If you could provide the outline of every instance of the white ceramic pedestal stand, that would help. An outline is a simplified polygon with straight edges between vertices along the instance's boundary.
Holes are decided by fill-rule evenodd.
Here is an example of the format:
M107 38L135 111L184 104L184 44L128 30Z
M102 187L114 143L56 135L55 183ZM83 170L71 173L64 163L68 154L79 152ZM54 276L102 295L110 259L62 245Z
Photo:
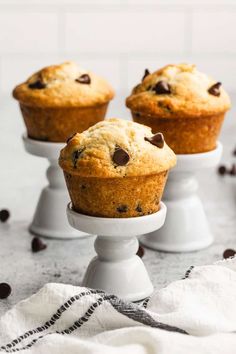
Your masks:
M163 198L168 210L168 212L165 224L160 230L150 233L148 237L141 237L141 243L152 249L170 252L186 252L199 250L208 247L213 241L213 236L210 231L202 203L197 193L198 187L198 183L194 173L200 170L216 166L219 162L222 154L222 144L218 142L216 149L210 152L195 154L177 155L177 166L170 172ZM208 184L210 185L210 175Z
M70 225L85 232L99 235L95 241L95 249L97 256L93 258L88 267L82 283L82 285L91 288L103 290L108 293L116 295L125 300L136 301L143 299L148 296L153 292L153 287L143 262L136 254L139 244L136 235L153 231L160 228L164 224L166 213L166 206L161 202L161 208L157 213L145 216L130 218L110 218L94 217L80 214L72 210L70 204L68 205L67 214Z
M29 228L30 231L35 234L46 237L55 238L64 238L62 239L83 237L87 235L82 232L74 230L69 224L66 216L65 207L69 200L69 196L66 187L63 174L58 164L58 159L61 149L66 145L62 143L55 143L39 141L31 139L24 135L23 140L26 151L33 155L46 158L49 160L49 166L46 173L49 184L42 190L32 222Z

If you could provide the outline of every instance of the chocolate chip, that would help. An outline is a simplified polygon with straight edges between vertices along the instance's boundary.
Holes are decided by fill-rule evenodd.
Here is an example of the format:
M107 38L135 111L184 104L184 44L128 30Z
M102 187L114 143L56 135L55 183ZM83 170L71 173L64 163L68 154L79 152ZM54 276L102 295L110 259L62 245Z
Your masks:
M0 299L4 299L8 297L9 297L9 294L10 296L12 290L10 285L6 283L0 283Z
M75 80L77 82L83 84L90 84L91 82L90 76L88 74L84 74L82 75L78 78Z
M46 88L46 84L39 80L36 81L32 83L28 84L28 87L31 89L42 89Z
M87 188L86 187L85 185L81 185L81 189L83 190Z
M150 73L148 69L145 69L144 76L143 74L142 81L149 75L150 75Z
M223 253L223 258L226 259L233 257L236 255L236 251L232 249L226 249Z
M221 82L217 82L217 83L213 85L208 89L208 93L212 95L217 96L217 97L220 96L220 86L222 85Z
M154 137L149 138L145 137L144 140L147 141L153 145L157 146L159 148L163 148L164 146L164 138L162 133L158 133L153 136Z
M55 272L54 277L58 278L62 276L61 275L60 273L56 273Z
M68 142L78 133L75 133L71 135L66 141L67 145L68 143Z
M80 148L82 149L76 150L72 153L72 159L73 167L76 168L76 166L77 162L80 157L80 156L84 150L84 148Z
M124 213L128 211L128 209L127 205L121 205L117 207L117 211L120 213Z
M142 247L140 244L137 252L136 255L140 257L141 259L143 257L145 252L143 247Z
M135 210L140 213L142 213L142 206L141 208L140 204L138 204Z
M157 83L153 88L153 90L154 90L156 94L170 94L171 92L170 86L166 81L162 80L158 82Z
M136 112L135 115L138 119L141 115L140 113Z
M229 172L230 175L235 176L236 174L236 165L234 164L233 164Z
M218 171L219 174L223 176L224 175L226 174L227 170L225 166L223 165L221 166L219 166Z
M38 252L42 250L46 249L47 245L43 243L43 242L40 238L36 237L34 237L31 243L31 246L32 252Z
M128 163L130 159L129 155L125 150L118 146L116 146L115 149L112 159L115 164L119 166L123 166L127 164Z
M235 157L236 155L236 148L235 148L232 153Z
M9 219L10 215L10 213L7 209L3 209L1 210L0 211L0 220L1 222L5 222Z

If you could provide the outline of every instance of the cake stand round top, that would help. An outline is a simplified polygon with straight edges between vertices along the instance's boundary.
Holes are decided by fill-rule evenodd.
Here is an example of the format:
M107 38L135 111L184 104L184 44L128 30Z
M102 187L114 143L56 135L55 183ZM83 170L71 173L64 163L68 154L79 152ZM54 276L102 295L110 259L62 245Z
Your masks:
M189 171L193 171L206 168L215 167L219 162L222 155L223 147L221 143L217 141L217 145L215 149L208 152L199 153L193 154L178 154L177 157L177 164L176 166L171 173Z
M71 226L79 230L86 232L90 234L95 234L103 236L109 236L130 237L148 233L162 227L165 221L166 213L167 209L164 203L160 202L160 210L155 213L138 217L124 218L114 218L98 217L81 214L77 212L72 209L72 205L70 202L67 207L67 214L68 220Z
M45 158L57 160L59 156L61 150L65 145L65 143L59 143L44 141L37 140L29 138L25 132L22 137L26 151L33 155L35 155L41 157L45 157Z

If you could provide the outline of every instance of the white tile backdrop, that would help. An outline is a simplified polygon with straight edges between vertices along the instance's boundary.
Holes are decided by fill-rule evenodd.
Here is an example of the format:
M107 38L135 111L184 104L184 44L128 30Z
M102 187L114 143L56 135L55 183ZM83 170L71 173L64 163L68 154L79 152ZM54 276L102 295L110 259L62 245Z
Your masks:
M13 86L23 80L35 70L45 65L73 58L86 67L108 78L117 91L128 92L135 82L139 80L145 67L149 67L154 70L159 66L170 62L189 61L197 63L201 69L206 71L215 76L217 80L223 81L224 85L231 91L235 90L234 70L236 65L236 0L114 0L0 0L0 92L9 94Z
M17 104L11 97L11 92L14 86L24 80L35 71L44 66L71 59L75 60L83 66L107 78L116 90L117 95L110 107L108 115L128 118L129 114L124 105L124 99L132 88L142 77L145 68L152 70L171 62L192 62L197 64L202 71L206 71L218 80L232 93L236 91L236 0L36 0L0 0L0 207L10 207L15 218L31 217L41 188L45 183L45 173L46 161L29 155L24 151L20 137L24 129ZM24 208L22 201L26 204L30 204L33 208Z

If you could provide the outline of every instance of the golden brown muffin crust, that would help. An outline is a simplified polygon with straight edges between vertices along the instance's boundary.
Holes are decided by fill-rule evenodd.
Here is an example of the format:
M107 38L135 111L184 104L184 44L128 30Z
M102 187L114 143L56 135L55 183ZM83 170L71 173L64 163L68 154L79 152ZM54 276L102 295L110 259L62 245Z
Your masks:
M81 68L75 62L66 62L62 64L46 67L34 74L25 82L17 86L13 91L13 95L17 100L26 105L44 108L48 107L52 108L57 107L90 107L96 105L101 105L110 100L114 97L114 92L110 85L102 78L92 73Z
M168 65L158 70L151 74L147 74L141 83L134 88L131 94L126 100L126 105L134 112L144 113L151 116L158 116L164 118L199 117L197 116L219 114L225 112L230 108L230 100L228 95L220 84L217 92L218 95L213 94L208 91L216 84L215 80L200 72L196 69L195 65L185 64ZM155 89L160 81L164 82L164 90Z
M121 178L107 178L81 177L77 175L73 175L66 172L64 173L68 189L73 206L73 209L80 213L101 217L125 218L128 217L137 217L157 212L160 207L160 202L167 178L168 172L166 171L153 175Z
M130 121L113 118L99 123L80 134L74 135L68 142L66 146L60 153L59 163L63 170L74 175L78 175L82 177L89 177L112 178L117 177L140 176L160 173L168 170L176 164L176 157L173 151L164 142L162 148L157 147L146 139L151 139L153 135L150 128ZM114 157L115 152L120 149L123 151L123 165L120 165Z

